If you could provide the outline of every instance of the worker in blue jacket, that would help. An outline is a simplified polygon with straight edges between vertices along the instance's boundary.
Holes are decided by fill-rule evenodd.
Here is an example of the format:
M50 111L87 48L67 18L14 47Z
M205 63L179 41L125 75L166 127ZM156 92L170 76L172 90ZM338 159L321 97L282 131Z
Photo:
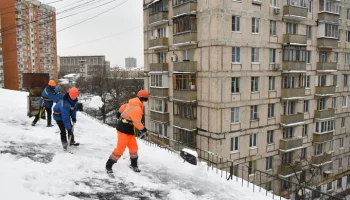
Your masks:
M72 129L72 125L71 121L76 124L76 115L78 102L78 98L79 92L77 88L73 87L72 87L67 94L63 95L63 97L54 107L54 113L53 115L54 119L59 127L60 131L61 140L63 147L64 150L66 150L68 145L67 138L66 129L68 132L68 140L70 137L70 145L78 146L80 144L75 142L74 135Z
M45 111L46 109L47 117L47 127L51 127L53 126L51 122L52 120L52 109L54 101L56 103L61 99L62 99L63 94L60 93L59 88L56 87L56 84L54 80L50 80L47 87L43 90L41 97L39 101L40 108L32 123L32 126L35 126L39 119L41 118Z

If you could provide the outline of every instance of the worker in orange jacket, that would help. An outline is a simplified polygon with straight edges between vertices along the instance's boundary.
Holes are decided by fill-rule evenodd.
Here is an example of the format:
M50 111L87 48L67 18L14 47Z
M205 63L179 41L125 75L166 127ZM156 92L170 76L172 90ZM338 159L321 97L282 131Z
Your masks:
M149 98L148 92L144 90L140 90L137 94L137 97L130 99L128 103L121 106L119 110L117 115L120 116L120 120L117 125L117 129L118 139L116 147L110 156L106 164L106 171L109 175L113 175L112 167L120 158L125 150L127 146L129 150L131 163L130 168L137 172L142 171L138 167L137 163L138 157L138 146L136 140L136 129L140 130L143 134L147 134L147 130L141 122L143 114L143 110L144 106L143 103L147 102Z

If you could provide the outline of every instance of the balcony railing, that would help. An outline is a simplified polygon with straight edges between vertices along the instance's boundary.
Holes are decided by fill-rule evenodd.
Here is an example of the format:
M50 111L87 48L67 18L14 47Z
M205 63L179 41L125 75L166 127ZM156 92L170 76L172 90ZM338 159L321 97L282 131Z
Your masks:
M316 95L331 95L335 94L336 88L335 86L317 86L315 92Z
M318 20L321 21L329 22L334 23L339 23L339 21L340 15L336 13L325 12L321 12L319 13L318 14Z
M197 32L185 32L181 33L177 33L173 35L173 44L176 45L188 45L197 43Z
M323 110L315 110L315 118L320 119L328 118L336 116L335 115L335 109L329 108L331 109Z
M301 7L290 5L288 5L283 7L283 17L286 18L294 20L302 20L306 18L307 16L307 8L303 7Z
M151 111L150 110L150 115L151 119L156 121L163 122L169 122L169 113L162 113Z
M278 170L278 174L285 176L291 174L298 172L302 171L301 170L301 164L299 163L292 165L283 164L279 166Z
M169 89L167 88L155 88L151 87L150 90L150 94L151 96L164 97L168 97L169 95Z
M164 48L168 47L168 38L155 38L157 39L153 39L149 41L149 48L154 49L160 48Z
M174 116L174 120L173 123L176 127L177 126L187 129L192 130L197 128L196 121L196 119L190 119L182 118L178 116Z
M149 24L159 24L168 22L168 12L163 12L165 11L161 12L160 12L149 16Z
M174 62L174 71L183 72L196 72L197 70L197 62L195 61L186 61L182 62Z
M307 40L306 35L289 34L283 34L283 43L286 44L302 44L306 45L307 44Z
M322 155L318 155L312 156L311 160L313 165L320 165L324 163L330 162L331 161L332 155L330 154L325 153Z
M151 64L150 65L150 71L166 71L170 70L168 68L168 63L153 63Z
M337 48L338 46L338 39L332 38L318 38L317 41L317 47L320 48Z
M189 1L188 2L178 5L174 6L173 9L173 16L182 15L180 14L195 13L197 10L197 2Z
M306 62L299 62L287 61L283 61L283 68L281 68L285 71L306 71Z
M326 70L336 71L337 69L337 63L335 62L317 62L317 66L316 70L319 71L328 71Z
M333 139L333 135L334 131L330 131L332 132L322 133L324 134L318 134L314 133L313 136L313 142L318 143L325 143L323 142L329 141Z
M297 113L299 114L289 115L281 115L280 123L287 125L289 124L300 123L304 121L304 113Z
M279 149L282 151L290 151L298 149L302 147L303 145L303 139L301 138L291 138L289 139L281 139L280 142Z
M173 92L173 98L175 99L187 101L196 101L197 99L197 91L195 90L180 90L174 89Z
M281 97L284 99L297 98L301 98L305 97L305 88L285 88L281 89Z

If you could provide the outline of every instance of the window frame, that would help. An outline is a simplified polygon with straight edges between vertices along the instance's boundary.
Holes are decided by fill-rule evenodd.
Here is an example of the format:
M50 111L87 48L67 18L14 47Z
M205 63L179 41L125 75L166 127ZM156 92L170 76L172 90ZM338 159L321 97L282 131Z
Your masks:
M231 108L231 124L238 123L240 123L240 107L235 107Z
M252 148L257 148L257 133L253 133L249 135L249 147Z
M232 55L231 62L234 63L241 63L240 57L241 53L240 49L241 51L241 48L239 47L232 47Z
M237 137L231 137L230 140L230 152L239 152L239 136L235 136Z
M274 130L268 130L267 133L267 144L274 144Z
M252 17L252 34L260 34L260 18L258 18Z
M274 118L275 116L275 105L273 102L272 104L268 104L268 118Z
M237 15L232 15L232 28L231 26L232 32L240 33L241 31L241 16Z
M252 76L251 79L251 92L259 92L259 77L257 76Z
M275 91L276 90L275 83L275 76L269 76L269 91Z
M231 93L233 94L240 93L240 77L232 77L231 80Z

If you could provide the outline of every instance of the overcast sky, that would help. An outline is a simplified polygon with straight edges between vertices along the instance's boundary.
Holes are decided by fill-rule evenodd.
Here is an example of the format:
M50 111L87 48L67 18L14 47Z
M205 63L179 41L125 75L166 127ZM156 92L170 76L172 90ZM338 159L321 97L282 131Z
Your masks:
M96 55L105 55L107 60L111 62L111 66L116 65L125 66L125 57L135 57L137 60L137 66L143 66L143 3L139 0L64 0L54 3L52 3L59 0L39 0L56 8L57 20L57 44L58 56ZM88 2L93 3L92 5L73 10L69 12L59 13L65 10ZM109 4L63 19L59 20L59 18L89 9L105 3ZM63 31L62 29L92 17L96 15L100 15ZM113 9L111 9L119 4L121 5ZM97 39L108 37L108 38L100 40ZM112 10L105 12L110 9Z

